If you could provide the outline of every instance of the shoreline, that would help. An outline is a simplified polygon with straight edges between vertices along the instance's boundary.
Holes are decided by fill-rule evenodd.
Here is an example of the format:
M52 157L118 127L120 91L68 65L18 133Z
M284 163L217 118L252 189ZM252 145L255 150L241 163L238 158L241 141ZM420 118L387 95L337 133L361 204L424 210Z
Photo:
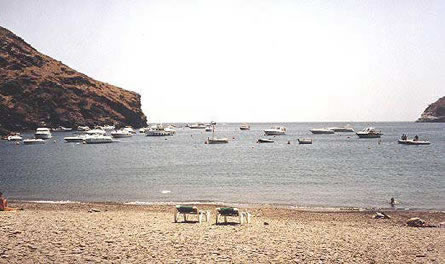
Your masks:
M12 203L27 204L57 204L62 205L67 204L116 205L145 206L162 206L189 205L212 206L220 206L246 208L273 208L291 210L315 212L374 212L378 211L389 212L436 212L445 213L445 209L431 208L415 208L393 207L395 208L387 207L366 207L344 206L298 206L290 204L270 203L242 203L230 202L208 201L187 201L177 202L173 201L165 202L149 202L133 201L127 202L105 201L85 201L63 200L32 200L10 199L8 200Z

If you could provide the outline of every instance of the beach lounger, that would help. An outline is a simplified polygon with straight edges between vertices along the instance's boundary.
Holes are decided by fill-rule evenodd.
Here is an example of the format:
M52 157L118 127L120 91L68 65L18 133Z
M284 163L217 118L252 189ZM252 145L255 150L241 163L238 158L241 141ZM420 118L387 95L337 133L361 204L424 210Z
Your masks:
M219 217L224 217L224 222L227 223L227 217L238 217L239 219L239 223L242 224L243 224L245 219L246 223L250 223L251 218L251 214L247 212L240 212L239 209L231 207L227 207L229 208L217 208L216 211L217 211L216 216L216 224L218 224Z
M187 222L187 215L197 215L198 217L198 222L201 223L203 219L203 217L205 217L205 221L208 222L210 218L210 211L198 210L198 208L194 206L188 206L176 205L176 209L174 215L174 222L177 223L180 215L181 213L184 217L184 222Z

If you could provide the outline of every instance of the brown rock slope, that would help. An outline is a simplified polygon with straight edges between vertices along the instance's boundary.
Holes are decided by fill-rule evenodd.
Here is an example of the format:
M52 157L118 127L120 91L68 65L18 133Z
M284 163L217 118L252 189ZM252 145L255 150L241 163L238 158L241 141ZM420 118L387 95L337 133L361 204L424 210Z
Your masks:
M444 96L432 104L429 105L422 114L420 118L416 121L419 122L445 122L445 96Z
M32 129L44 125L50 127L64 126L69 127L75 127L79 125L90 125L114 124L119 126L128 125L136 127L146 126L146 118L141 109L140 95L109 84L97 81L72 69L60 62L40 53L22 39L3 27L0 27L0 135L12 131L18 131Z

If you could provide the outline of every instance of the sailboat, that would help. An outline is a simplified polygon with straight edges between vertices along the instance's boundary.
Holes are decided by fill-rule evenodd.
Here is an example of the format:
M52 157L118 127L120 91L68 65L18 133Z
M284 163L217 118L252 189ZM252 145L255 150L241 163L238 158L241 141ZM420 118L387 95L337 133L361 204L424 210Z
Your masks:
M210 138L208 138L207 143L210 144L222 144L229 143L229 140L226 138L216 138L214 134L215 129L215 125L212 125L212 137Z

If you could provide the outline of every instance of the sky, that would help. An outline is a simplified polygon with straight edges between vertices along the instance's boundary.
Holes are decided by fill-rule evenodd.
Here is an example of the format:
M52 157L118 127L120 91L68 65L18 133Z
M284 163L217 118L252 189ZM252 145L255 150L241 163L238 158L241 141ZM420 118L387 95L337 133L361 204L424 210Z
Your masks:
M341 1L229 0L213 1L183 0L179 1L161 0L154 1L74 0L24 0L20 1L0 0L0 25L12 31L38 50L95 79L140 93L142 97L142 109L150 122L207 122L211 120L225 122L384 121L412 121L418 118L427 105L445 95L445 1L399 0Z

